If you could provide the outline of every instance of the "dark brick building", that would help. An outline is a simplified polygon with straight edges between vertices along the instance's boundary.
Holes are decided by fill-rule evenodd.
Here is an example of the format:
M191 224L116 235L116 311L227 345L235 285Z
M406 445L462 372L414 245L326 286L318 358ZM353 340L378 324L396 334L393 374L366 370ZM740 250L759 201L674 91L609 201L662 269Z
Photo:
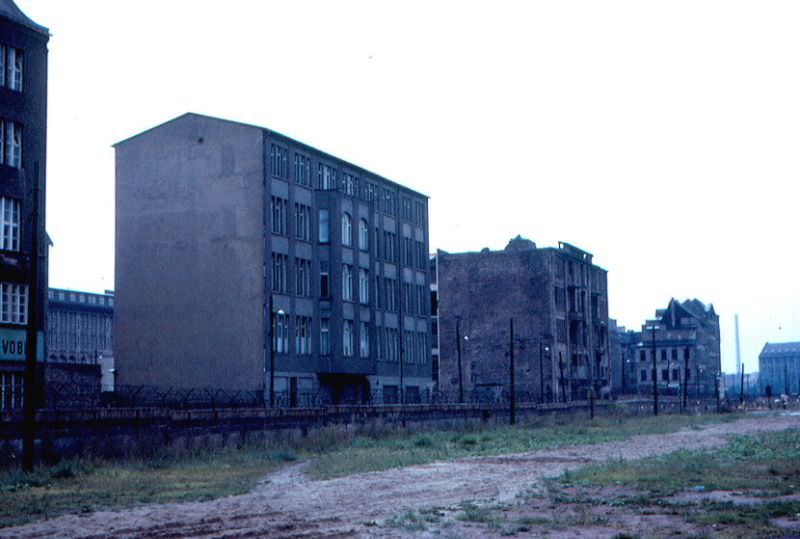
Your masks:
M712 305L707 305L696 299L681 302L671 298L667 308L657 310L655 318L643 324L640 341L637 345L636 367L638 392L642 394L652 394L653 376L657 377L656 384L661 394L681 395L685 384L688 397L712 396L720 381L721 365L719 319ZM652 356L656 353L656 373L653 373Z
M608 304L606 271L592 263L592 255L567 243L559 243L558 248L537 248L534 243L518 236L501 251L484 251L453 254L439 251L433 264L436 278L433 294L437 310L434 314L434 348L439 390L454 398L463 390L466 399L495 400L507 398L510 384L509 319L514 319L515 386L519 397L540 401L585 399L588 387L594 387L598 398L610 395L610 373L608 359ZM457 333L460 341L460 360L456 337Z
M621 395L634 393L638 390L637 373L637 357L639 345L641 341L641 333L633 330L628 330L623 326L618 326L613 318L609 323L609 357L611 373L611 390L614 395Z
M783 343L766 343L759 356L759 384L763 390L767 385L771 385L773 395L785 394L792 395L800 394L800 342L787 342Z
M116 254L115 357L119 385L247 391L269 395L271 386L279 406L331 402L420 400L431 388L427 197L360 167L265 128L193 114L187 114L116 144Z
M26 343L36 340L38 359L43 360L44 346L44 301L47 279L47 248L44 227L45 160L47 105L47 56L48 30L29 19L11 0L0 0L0 411L22 406ZM36 376L38 390L42 379L40 369Z

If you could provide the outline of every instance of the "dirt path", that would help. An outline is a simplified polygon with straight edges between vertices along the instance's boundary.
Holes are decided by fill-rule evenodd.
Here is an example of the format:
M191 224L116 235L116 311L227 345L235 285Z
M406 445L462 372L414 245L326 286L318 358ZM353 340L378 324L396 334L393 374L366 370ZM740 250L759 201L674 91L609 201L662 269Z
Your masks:
M800 415L750 417L735 422L715 425L698 430L689 429L670 434L639 436L625 441L572 447L493 457L481 457L350 476L326 481L310 481L301 472L302 464L294 465L270 476L251 493L205 502L147 505L120 511L98 512L83 516L71 515L15 528L0 530L0 536L18 538L172 538L183 537L222 538L265 537L276 538L377 536L398 536L399 530L364 525L384 520L407 511L452 505L471 500L512 501L518 493L535 485L540 478L557 476L565 470L612 459L634 459L671 452L682 448L695 449L715 447L725 443L727 435L800 427Z

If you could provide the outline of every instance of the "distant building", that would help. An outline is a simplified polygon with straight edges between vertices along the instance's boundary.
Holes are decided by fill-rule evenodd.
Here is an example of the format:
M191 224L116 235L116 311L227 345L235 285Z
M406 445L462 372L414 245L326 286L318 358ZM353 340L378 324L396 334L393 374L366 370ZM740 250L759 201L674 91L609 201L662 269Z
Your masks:
M800 393L800 342L787 342L783 343L766 343L759 356L759 365L760 383L762 392L767 385L771 385L773 395L779 395L783 393L793 395Z
M50 408L88 407L99 403L101 391L113 391L113 342L112 338L113 316L113 294L109 290L102 294L50 288L47 294L46 320L47 324L47 360L45 372L45 405Z
M110 291L101 294L69 290L49 288L47 298L47 364L98 364L102 358L113 358L113 326L114 294Z
M44 360L44 300L47 283L47 241L44 229L45 217L45 191L47 107L47 45L49 38L48 30L25 16L12 0L0 0L0 412L22 407L26 351L26 343L36 340L38 360ZM42 372L41 368L35 373L35 387L27 391L39 403ZM38 272L34 271L33 261L38 261ZM38 200L35 195L38 182Z
M460 253L438 252L432 266L436 277L432 292L434 308L434 361L439 370L434 374L439 390L454 398L463 392L466 399L496 400L508 398L510 386L509 319L514 323L515 388L519 398L541 401L584 400L589 387L594 387L597 397L608 397L611 391L608 344L608 304L606 271L592 263L592 255L567 243L559 243L558 248L537 248L533 242L517 236L503 250Z
M663 394L682 395L685 384L688 397L708 397L714 395L715 388L720 384L721 366L719 319L712 305L707 306L697 299L681 302L671 299L667 308L656 310L656 317L642 325L641 339L637 346L636 368L637 372L636 382L639 394L651 394L655 375L658 391ZM656 354L656 371L653 373L653 354Z
M431 389L429 276L428 271L428 197L360 167L265 128L193 114L187 114L116 144L116 257L115 358L120 386L186 389L196 388L259 394L283 406L331 402L417 402Z
M623 395L637 392L638 385L636 380L637 374L636 363L638 346L641 341L641 333L633 330L628 330L623 326L618 326L615 320L609 320L609 358L611 373L611 390L614 395Z

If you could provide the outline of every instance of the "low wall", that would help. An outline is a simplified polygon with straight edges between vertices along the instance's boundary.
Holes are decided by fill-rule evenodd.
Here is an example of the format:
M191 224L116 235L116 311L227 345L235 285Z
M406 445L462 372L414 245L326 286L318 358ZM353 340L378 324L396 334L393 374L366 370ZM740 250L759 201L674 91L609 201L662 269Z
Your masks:
M46 462L81 456L100 456L114 458L156 455L167 451L199 447L223 447L258 440L283 440L305 437L310 431L328 428L347 434L369 433L389 429L419 430L509 423L509 406L496 404L428 404L430 405L330 406L315 408L277 409L251 408L180 410L164 408L99 408L87 410L39 410L37 414L36 459ZM548 416L565 420L575 417L587 417L590 411L586 401L563 404L520 403L515 410L517 423L528 423ZM22 435L22 415L18 413L0 414L0 465L9 465L19 461ZM652 413L652 402L643 399L620 401L595 401L595 414L648 415ZM660 399L661 413L674 413L680 411L679 400ZM689 412L714 410L714 402L695 402Z

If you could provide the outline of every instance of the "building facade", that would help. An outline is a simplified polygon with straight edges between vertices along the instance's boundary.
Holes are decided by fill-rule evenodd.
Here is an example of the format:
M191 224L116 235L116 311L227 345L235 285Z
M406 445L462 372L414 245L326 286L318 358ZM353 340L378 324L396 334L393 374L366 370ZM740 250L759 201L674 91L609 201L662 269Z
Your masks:
M119 385L254 391L280 406L322 402L414 402L424 397L431 384L427 197L364 169L265 128L190 113L116 144L116 254L115 359Z
M628 330L623 326L618 326L613 318L609 323L609 357L611 373L611 390L614 395L625 395L638 392L637 376L637 361L638 347L641 340L641 333L632 330Z
M759 375L761 390L765 391L766 386L770 384L773 395L785 394L790 395L800 394L800 342L787 342L785 343L766 343L759 356Z
M44 301L47 278L47 248L44 227L45 160L47 105L47 56L48 30L26 17L12 0L0 0L0 410L12 410L22 406L27 344L36 342L37 360L43 360L44 348L43 322L44 318ZM27 380L35 385L27 394L40 403L40 391L43 371L40 366Z
M685 385L687 397L711 397L720 386L721 366L719 319L712 305L707 306L697 299L681 302L671 299L667 308L657 310L655 318L643 324L640 341L637 345L636 380L639 394L652 394L654 376L659 394L682 396ZM653 373L653 357L655 353L656 367Z
M513 318L514 374L515 397L546 402L585 399L589 388L593 388L598 398L610 396L607 275L605 270L593 264L592 255L567 243L559 243L558 248L537 248L534 243L518 236L501 251L484 251L453 254L439 251L433 264L436 280L432 292L435 309L434 318L438 389L450 398L469 400L500 400L510 397L511 376L510 335Z

